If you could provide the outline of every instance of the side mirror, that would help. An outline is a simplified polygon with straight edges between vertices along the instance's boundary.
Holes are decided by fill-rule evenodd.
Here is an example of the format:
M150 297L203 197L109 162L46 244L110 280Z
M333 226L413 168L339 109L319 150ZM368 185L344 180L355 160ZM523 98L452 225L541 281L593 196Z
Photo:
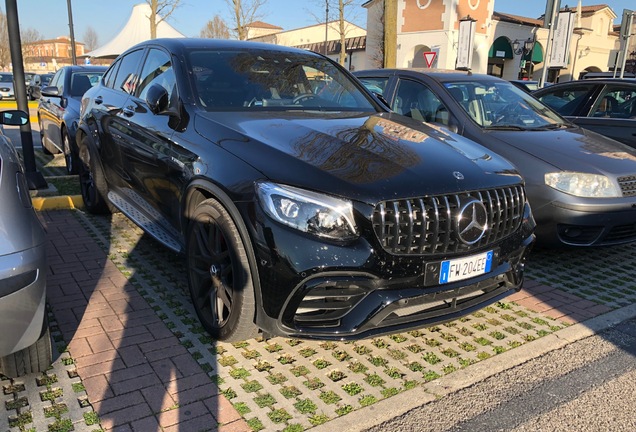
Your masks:
M146 96L146 101L150 109L153 114L162 114L167 112L169 107L169 98L167 90L162 86L158 84L152 84L148 89Z
M41 92L42 96L51 97L59 97L60 95L58 87L54 86L48 86L43 88L42 87Z
M26 112L19 110L5 110L0 113L0 123L5 125L14 126L22 126L27 124L29 120L29 116Z

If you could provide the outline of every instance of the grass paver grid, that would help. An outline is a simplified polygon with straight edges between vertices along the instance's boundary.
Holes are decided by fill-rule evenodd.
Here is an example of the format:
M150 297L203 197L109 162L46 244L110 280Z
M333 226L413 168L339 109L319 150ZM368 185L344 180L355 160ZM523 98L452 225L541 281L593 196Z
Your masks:
M54 361L49 369L39 374L31 374L14 380L0 374L0 431L16 432L21 431L67 431L88 432L101 431L98 417L89 403L85 389L77 372L74 361L67 351L53 314L48 312L53 344Z
M403 391L551 333L568 325L510 302L501 302L459 320L430 328L399 334L352 342L302 341L277 337L267 340L256 339L234 344L213 342L201 327L189 299L183 259L160 246L120 213L107 217L98 217L75 210L79 221L107 252L109 257L145 298L151 306L244 417L253 430L283 430L306 429Z
M530 255L526 276L550 286L579 296L614 309L629 305L636 301L636 279L630 276L636 273L636 244L631 244L601 248L546 250L547 249L536 250Z

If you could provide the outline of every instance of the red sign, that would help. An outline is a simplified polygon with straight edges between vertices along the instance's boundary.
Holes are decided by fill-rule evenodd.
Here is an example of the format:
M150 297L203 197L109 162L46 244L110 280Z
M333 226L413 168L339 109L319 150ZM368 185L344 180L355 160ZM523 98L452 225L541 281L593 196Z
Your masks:
M436 57L436 52L424 52L423 55L426 62L428 68L431 68L431 66L433 63Z

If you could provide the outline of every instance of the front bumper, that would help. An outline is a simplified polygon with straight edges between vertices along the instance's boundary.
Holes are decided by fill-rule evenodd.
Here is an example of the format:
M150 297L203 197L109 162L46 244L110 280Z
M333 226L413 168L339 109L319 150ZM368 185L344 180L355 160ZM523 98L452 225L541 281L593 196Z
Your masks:
M547 245L588 246L607 246L627 243L636 241L636 198L623 198L601 199L580 198L568 196L558 196L552 201L541 206L533 206L533 211L537 224L536 232L539 243Z
M498 301L521 288L525 262L534 241L534 221L530 218L514 233L498 242L460 256L426 258L420 255L391 255L362 237L348 245L325 244L317 239L274 224L264 227L255 248L261 291L260 301L262 306L257 313L256 322L267 333L289 337L329 340L351 340L421 328L456 319ZM496 250L490 273L461 281L443 284L431 283L439 279L438 266L439 260L477 254L488 250Z
M45 314L46 288L46 249L44 244L24 251L8 255L0 256L0 328L3 332L0 342L0 357L8 355L30 346L38 340L42 333Z

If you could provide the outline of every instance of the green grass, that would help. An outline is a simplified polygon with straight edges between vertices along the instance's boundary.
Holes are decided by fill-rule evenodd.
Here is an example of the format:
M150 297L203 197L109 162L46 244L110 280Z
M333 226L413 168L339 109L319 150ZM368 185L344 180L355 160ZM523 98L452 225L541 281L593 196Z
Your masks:
M47 178L47 182L54 186L57 190L59 195L81 195L79 179L75 176L73 177L51 177Z

